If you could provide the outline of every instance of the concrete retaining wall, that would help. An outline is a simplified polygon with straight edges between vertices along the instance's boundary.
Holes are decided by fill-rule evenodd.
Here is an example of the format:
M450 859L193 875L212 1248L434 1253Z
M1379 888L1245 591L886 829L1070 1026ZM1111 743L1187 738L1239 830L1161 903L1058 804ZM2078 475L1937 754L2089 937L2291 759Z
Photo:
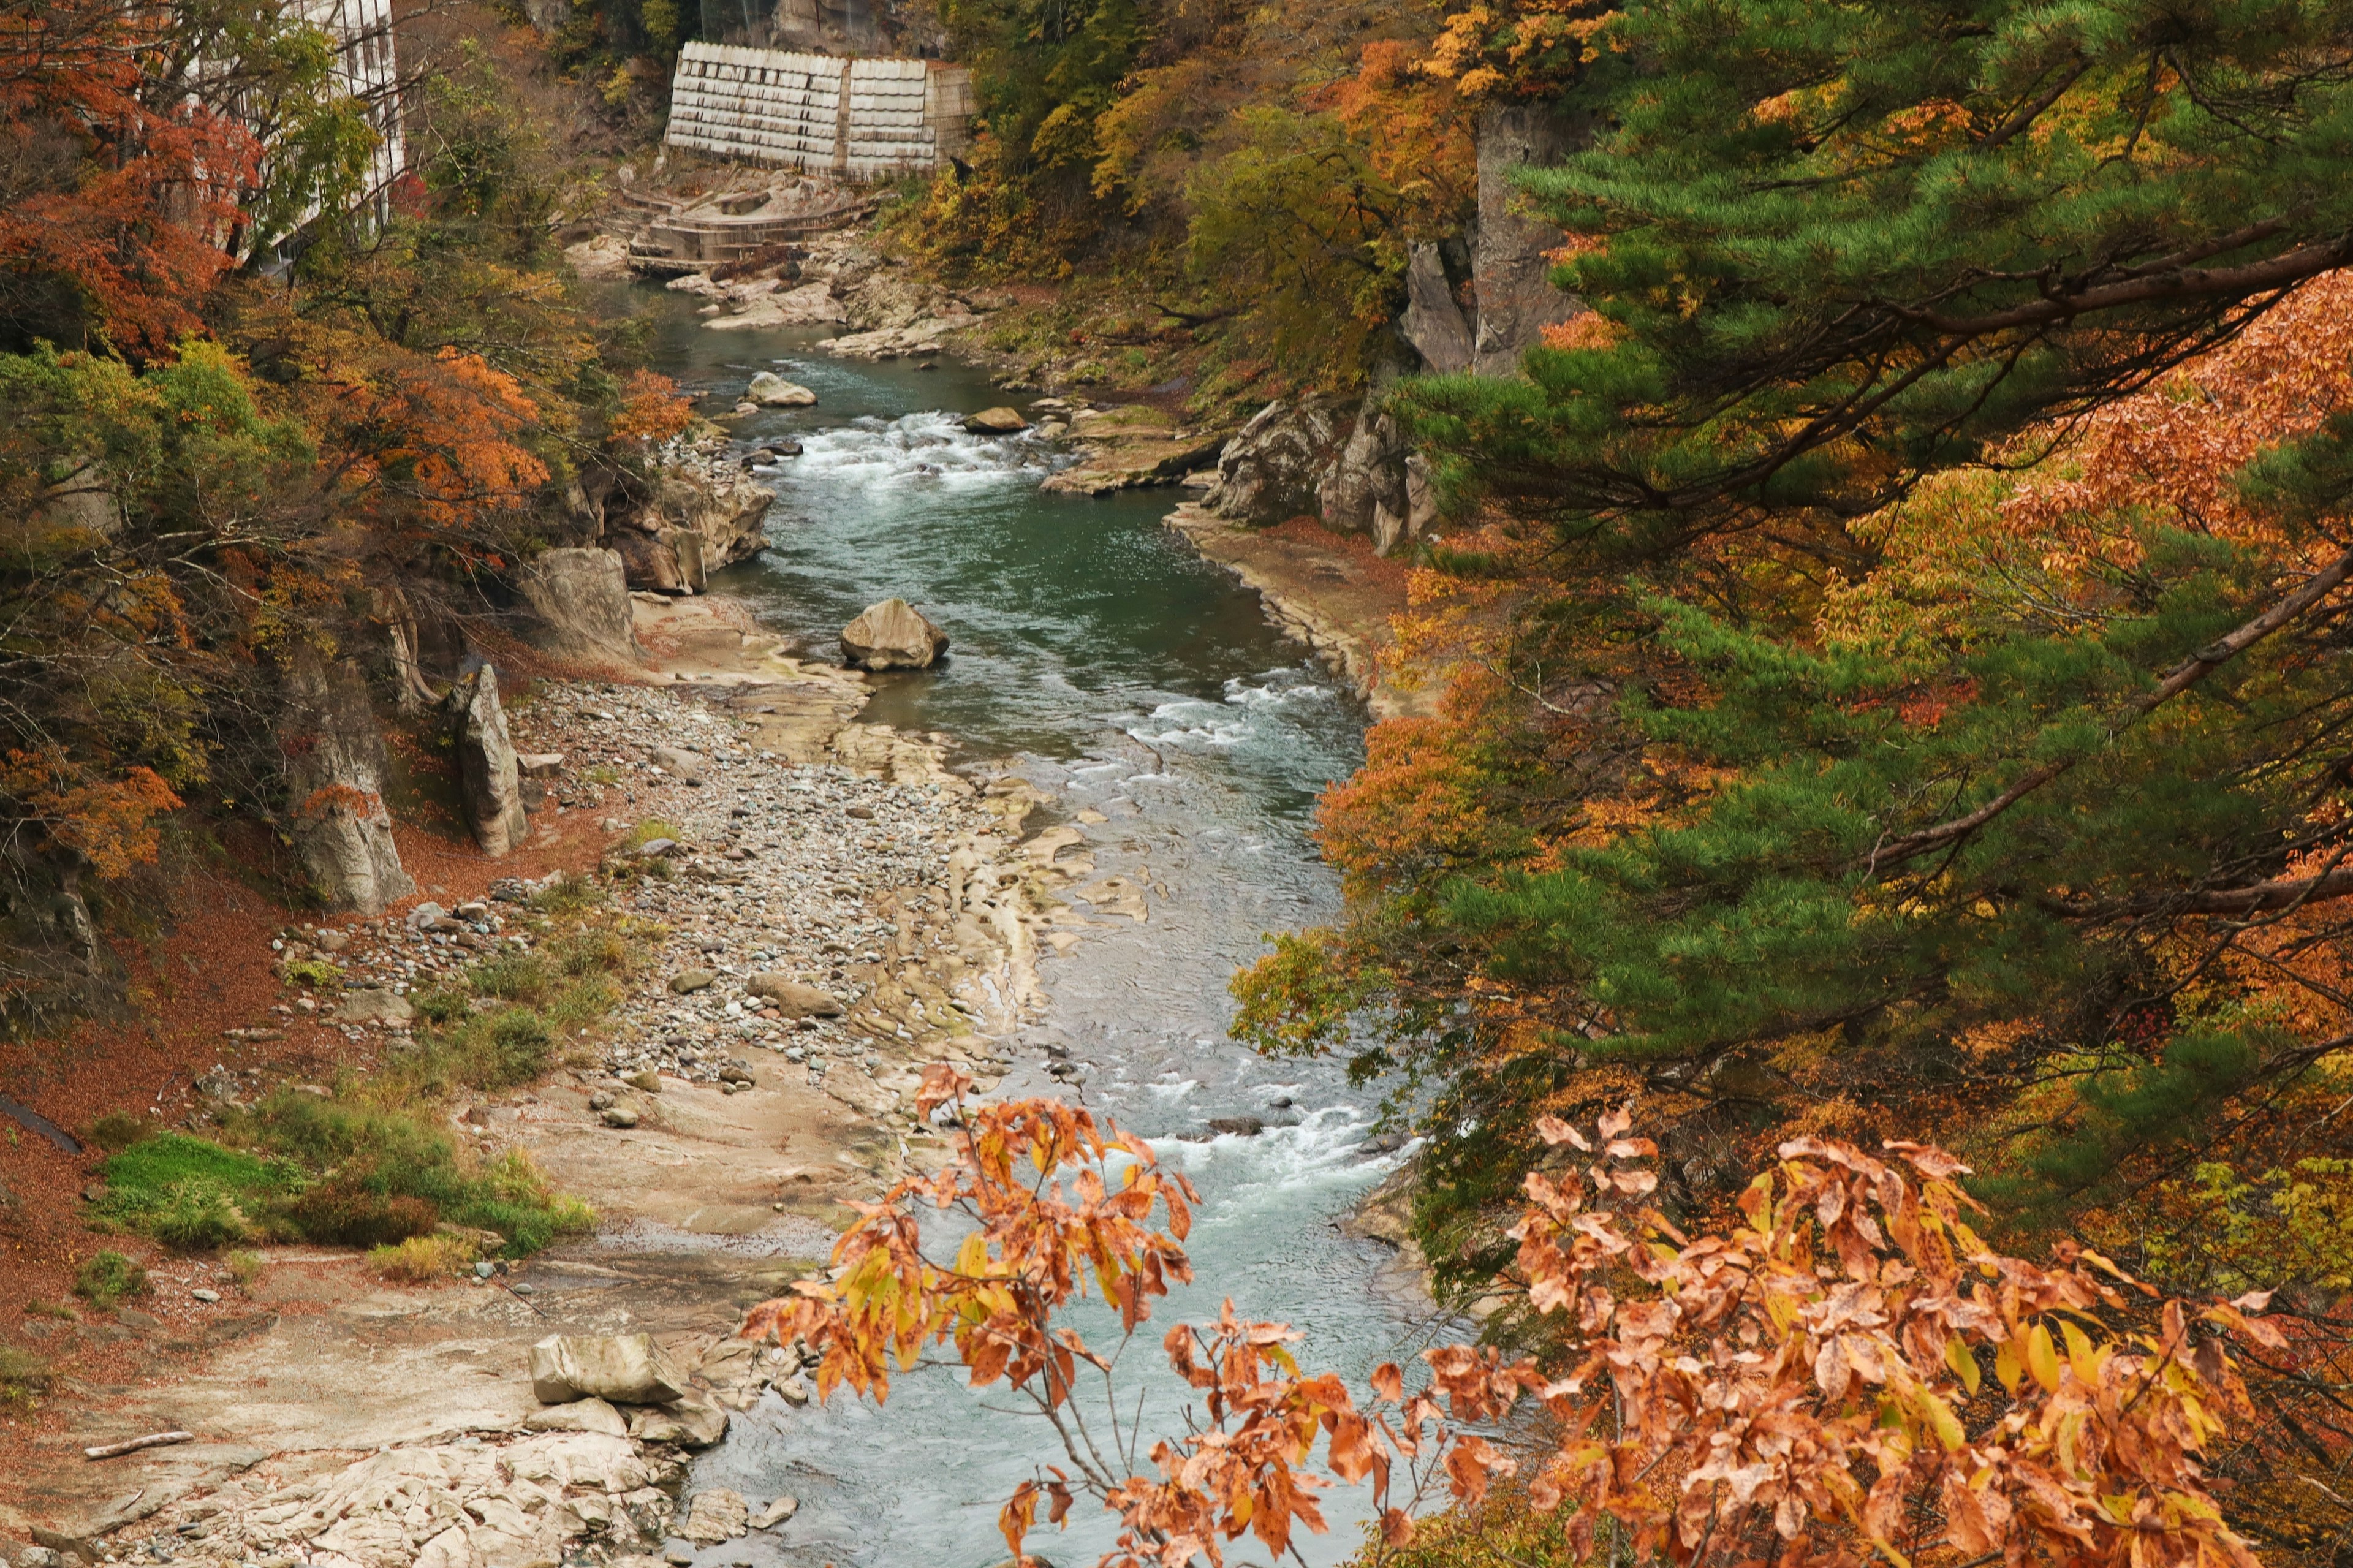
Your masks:
M861 180L934 167L967 146L976 103L966 68L923 60L833 57L693 42L681 50L673 82L667 142L726 157L788 165Z

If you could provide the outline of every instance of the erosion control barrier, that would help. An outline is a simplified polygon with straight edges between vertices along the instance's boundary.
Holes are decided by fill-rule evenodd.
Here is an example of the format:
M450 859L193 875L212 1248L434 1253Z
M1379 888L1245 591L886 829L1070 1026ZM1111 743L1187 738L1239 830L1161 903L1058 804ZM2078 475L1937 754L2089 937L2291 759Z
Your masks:
M896 58L852 58L695 42L683 47L673 79L667 143L731 158L788 165L863 181L935 167L967 147L976 106L968 68L943 62Z

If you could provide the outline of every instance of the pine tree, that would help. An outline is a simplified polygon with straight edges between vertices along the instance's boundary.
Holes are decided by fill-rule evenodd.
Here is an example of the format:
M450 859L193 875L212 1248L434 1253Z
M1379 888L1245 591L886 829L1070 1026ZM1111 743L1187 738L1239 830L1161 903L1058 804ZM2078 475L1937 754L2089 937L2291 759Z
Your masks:
M1393 1037L1363 1061L1437 1079L1423 1218L1469 1279L1504 1255L1492 1217L1540 1150L1533 1121L1648 1095L1678 1201L1699 1205L1790 1129L1959 1141L1986 1160L2020 1224L2119 1203L2214 1151L2337 1065L2353 1032L2342 900L2353 891L2344 629L2350 387L2342 332L2353 204L2337 174L2353 118L2353 6L2255 4L2193 13L2151 5L1798 7L1770 0L1648 0L1593 31L1570 104L1604 127L1591 151L1525 183L1568 234L1557 280L1592 308L1528 356L1525 379L1432 378L1408 386L1398 410L1447 465L1459 514L1420 596L1481 607L1449 626L1470 670L1454 711L1373 752L1400 762L1334 795L1324 833L1360 900L1313 963L1295 942L1240 982L1246 1026L1277 1049L1330 1045L1368 1000L1392 1005ZM1477 810L1433 828L1441 796L1412 782L1441 779Z

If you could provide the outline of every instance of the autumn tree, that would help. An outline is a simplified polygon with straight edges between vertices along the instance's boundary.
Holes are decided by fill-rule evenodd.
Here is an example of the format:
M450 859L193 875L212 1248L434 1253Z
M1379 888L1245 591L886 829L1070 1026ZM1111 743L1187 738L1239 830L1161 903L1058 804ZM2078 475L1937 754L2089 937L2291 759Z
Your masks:
M1477 1501L1497 1476L1517 1473L1528 1507L1563 1516L1569 1553L1690 1565L2011 1563L2255 1566L2209 1490L2206 1457L2250 1411L2227 1342L2284 1347L2256 1298L2200 1307L2160 1298L2098 1255L2068 1246L2048 1268L1999 1254L1975 1232L1958 1163L1931 1147L1894 1143L1883 1160L1834 1142L1793 1140L1743 1194L1735 1226L1688 1236L1651 1207L1653 1148L1616 1111L1588 1134L1555 1118L1542 1122L1547 1168L1529 1172L1505 1277L1546 1348L1532 1356L1456 1343L1425 1352L1423 1377L1384 1363L1363 1392L1296 1365L1285 1325L1240 1321L1229 1302L1214 1323L1172 1327L1162 1348L1198 1401L1184 1435L1153 1442L1077 1397L1082 1380L1111 1379L1117 1347L1092 1346L1059 1319L1092 1288L1132 1337L1187 1268L1181 1245L1197 1195L1136 1141L1054 1100L971 1106L955 1073L930 1074L919 1105L951 1109L958 1147L938 1175L906 1181L841 1238L829 1277L749 1311L743 1333L821 1348L820 1394L845 1384L880 1399L928 1345L949 1346L976 1388L1003 1384L1028 1397L1060 1436L1070 1467L1049 1466L1006 1501L1000 1526L1017 1561L1039 1519L1061 1523L1083 1496L1120 1518L1107 1568L1219 1563L1244 1534L1280 1558L1296 1531L1325 1529L1319 1496L1335 1480L1372 1488L1376 1563L1413 1541L1416 1510L1443 1498ZM922 1204L969 1224L951 1257L925 1251Z

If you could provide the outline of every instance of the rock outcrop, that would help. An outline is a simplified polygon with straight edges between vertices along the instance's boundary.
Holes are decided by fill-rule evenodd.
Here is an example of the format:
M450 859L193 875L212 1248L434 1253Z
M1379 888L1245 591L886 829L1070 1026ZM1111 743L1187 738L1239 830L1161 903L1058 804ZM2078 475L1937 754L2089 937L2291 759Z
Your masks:
M517 585L533 617L528 632L533 645L564 658L595 663L643 664L646 655L634 634L625 563L618 551L593 548L564 548L546 551L524 566Z
M1321 515L1326 526L1337 531L1369 533L1384 555L1409 532L1410 508L1406 472L1407 452L1392 418L1379 408L1377 398L1368 397L1332 468L1317 489Z
M1477 237L1473 260L1474 286L1478 302L1474 354L1471 368L1482 376L1516 374L1525 351L1539 341L1544 328L1583 312L1582 302L1551 285L1549 252L1561 245L1560 227L1530 214L1528 201L1513 178L1516 168L1553 164L1590 137L1587 129L1548 104L1498 104L1482 110L1477 125Z
M501 858L523 843L529 830L522 796L519 768L501 703L495 667L485 664L453 686L448 703L459 768L461 800L468 824L485 853Z
M1217 432L1184 426L1149 405L1133 404L1104 409L1082 410L1071 416L1071 434L1082 444L1081 461L1049 477L1039 488L1049 492L1098 495L1119 489L1172 484L1215 462L1224 441Z
M1340 441L1340 423L1330 405L1314 401L1297 404L1277 401L1258 411L1223 447L1217 462L1217 479L1203 499L1205 504L1223 516L1261 525L1271 525L1319 511L1318 487L1336 458Z
M402 867L383 794L389 759L373 711L366 679L355 662L347 659L330 665L307 647L291 661L284 677L286 705L279 724L279 749L284 757L290 834L324 906L372 915L415 891L416 884Z
M950 640L946 634L901 598L893 597L869 607L842 630L840 640L846 664L871 670L927 668L948 650Z
M690 1384L647 1333L610 1336L553 1334L531 1346L530 1371L535 1395L544 1404L563 1404L586 1398L632 1405L670 1404L687 1394Z
M1454 374L1472 368L1477 353L1472 328L1455 297L1437 243L1424 242L1411 246L1407 278L1408 305L1399 323L1399 331L1419 354L1428 369L1438 374Z
M632 1412L629 1423L630 1437L642 1442L665 1442L695 1448L712 1447L723 1438L729 1422L729 1412L691 1389L672 1403L642 1407Z
M678 594L703 592L708 573L750 557L765 546L765 520L776 492L740 478L712 480L691 475L670 474L641 506L608 524L606 542L621 556L627 587Z

